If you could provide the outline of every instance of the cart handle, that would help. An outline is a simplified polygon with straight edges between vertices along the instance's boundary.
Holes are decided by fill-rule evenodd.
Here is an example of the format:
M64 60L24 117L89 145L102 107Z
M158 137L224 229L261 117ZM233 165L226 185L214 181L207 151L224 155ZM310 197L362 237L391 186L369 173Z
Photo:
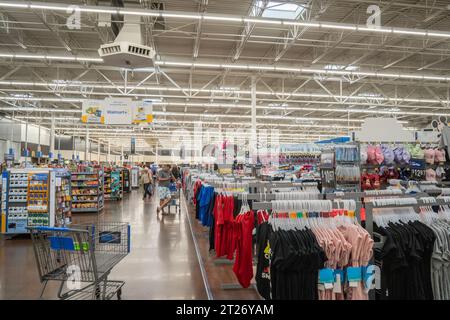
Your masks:
M43 226L39 226L34 228L35 230L44 231L53 231L68 232L72 230L66 227L51 227Z

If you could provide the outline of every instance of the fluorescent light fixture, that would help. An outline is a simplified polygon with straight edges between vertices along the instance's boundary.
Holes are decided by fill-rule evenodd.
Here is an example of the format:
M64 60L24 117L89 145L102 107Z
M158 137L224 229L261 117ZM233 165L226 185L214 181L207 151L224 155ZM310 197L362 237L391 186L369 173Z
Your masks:
M418 35L423 36L427 36L427 32L425 31L413 31L409 30L393 29L393 33L398 34Z
M327 74L350 75L354 75L376 77L402 78L422 80L436 80L449 81L450 77L426 76L427 75L412 74L384 73L372 72L354 71L359 68L356 66L349 66L343 70L300 68L277 66L246 65L238 64L203 63L195 62L160 61L159 61L155 61L156 65L170 66L191 67L225 68L240 70L265 70L272 71L291 72L311 74Z
M2 2L1 1L0 6L3 7L10 8L8 7L15 8L28 8L28 4L16 3L8 3Z
M37 4L32 3L32 4L29 5L30 10L31 9L49 10L63 11L67 11L68 10L68 6L49 5L41 4L35 3Z
M356 31L357 29L357 27L356 26L352 26L339 24L321 23L320 22L320 27L325 28L333 29L344 30L349 30Z
M243 18L244 22L260 23L267 24L272 24L281 25L282 23L282 21L278 20L259 19L252 18Z
M195 14L183 14L177 13L171 14L173 13L167 13L163 11L161 14L164 17L172 17L176 18L191 19L201 19L201 15Z
M118 14L119 12L119 10L113 9L110 10L106 9L98 9L90 7L91 8L78 7L80 8L76 8L76 11L91 13L99 13L114 14Z
M78 61L99 62L103 62L103 59L100 58L90 57L65 56L43 55L20 54L16 54L0 53L0 58L26 59L26 60L30 59L31 60L51 60L72 61Z
M213 15L207 15L203 14L203 18L204 20L223 21L238 22L242 22L243 20L243 18L233 17L228 17Z
M25 59L44 59L47 57L44 55L34 55L20 54L16 54L15 53L14 58Z
M391 28L379 27L381 28L370 28L363 26L357 25L359 26L356 26L358 31L378 32L381 33L392 33L393 31L393 29Z
M202 19L206 20L241 23L245 21L261 24L268 24L293 25L317 28L325 28L341 30L359 31L381 33L391 33L424 37L439 37L450 38L450 33L436 30L429 30L411 29L390 27L370 28L364 25L353 25L341 23L325 22L304 22L295 20L301 13L304 9L304 6L291 3L286 3L273 1L269 1L268 6L261 16L275 19L259 19L252 17L243 17L228 15L206 14L175 12L166 11L158 12L156 10L115 8L88 6L82 6L78 9L80 12L93 13L116 13L134 15L159 17L157 16L185 19L193 19L197 20ZM61 4L47 4L43 2L18 2L0 2L0 7L7 8L32 9L47 10L68 11L70 4L65 5Z
M48 98L50 97L40 98L34 97L28 98L24 98L10 97L0 96L0 100L13 101L38 101L57 102L74 102L74 103L83 101L83 99L63 98Z
M160 12L142 11L135 11L127 9L118 9L119 14L124 15L131 15L144 16L148 16L157 17L161 16L161 14Z

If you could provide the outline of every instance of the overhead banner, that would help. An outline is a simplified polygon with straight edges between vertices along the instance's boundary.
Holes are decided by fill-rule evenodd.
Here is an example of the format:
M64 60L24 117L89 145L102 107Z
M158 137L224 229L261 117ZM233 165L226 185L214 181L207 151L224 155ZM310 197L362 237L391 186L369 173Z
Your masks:
M132 104L132 99L126 98L105 98L105 124L118 125L124 125L132 123L132 112L131 108Z
M92 123L103 124L105 123L104 110L104 100L84 100L82 103L82 114L81 121L84 123Z
M134 103L133 110L133 124L150 123L152 123L153 119L152 101L148 101L144 100L143 101L139 101Z
M153 114L152 101L145 100L136 102L129 98L107 98L104 100L83 100L81 121L84 123L107 124L112 125L127 125L134 124L151 123L153 120Z

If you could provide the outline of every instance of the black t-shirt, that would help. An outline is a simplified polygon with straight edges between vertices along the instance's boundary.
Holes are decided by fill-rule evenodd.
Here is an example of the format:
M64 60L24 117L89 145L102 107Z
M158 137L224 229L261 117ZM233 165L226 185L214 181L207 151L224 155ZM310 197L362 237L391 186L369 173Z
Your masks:
M377 299L402 300L433 300L433 295L431 281L431 258L436 237L432 229L418 221L406 223L389 223L386 228L381 228L375 225L374 231L377 232L385 237L385 241L381 250L375 250L375 256L376 264L381 266L381 290L377 291Z
M272 231L271 225L267 222L263 222L263 223L257 226L256 239L257 265L256 273L255 278L258 292L264 299L269 300L271 299L270 294L271 289L270 288L270 247L269 238Z
M269 237L269 241L271 248L271 257L270 268L272 299L276 300L280 299L291 300L318 300L318 273L319 269L323 268L327 259L325 253L319 245L315 236L310 229L304 230L278 230L271 233Z

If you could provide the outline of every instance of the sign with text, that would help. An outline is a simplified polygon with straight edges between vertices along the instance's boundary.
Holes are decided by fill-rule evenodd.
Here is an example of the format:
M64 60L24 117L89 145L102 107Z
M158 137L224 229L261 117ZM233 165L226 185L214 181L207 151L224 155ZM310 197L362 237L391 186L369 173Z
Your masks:
M132 109L131 111L132 100L128 98L106 98L105 101L105 124L120 125L132 124Z
M153 114L152 101L133 101L129 98L107 98L104 100L83 100L81 121L84 123L105 124L113 125L146 124L152 123L153 119Z
M152 106L152 101L148 101L144 100L143 101L139 101L134 103L133 108L133 124L150 123L153 121Z
M101 124L105 123L104 110L104 101L102 100L84 100L82 104L82 114L81 121L84 123L94 123Z

